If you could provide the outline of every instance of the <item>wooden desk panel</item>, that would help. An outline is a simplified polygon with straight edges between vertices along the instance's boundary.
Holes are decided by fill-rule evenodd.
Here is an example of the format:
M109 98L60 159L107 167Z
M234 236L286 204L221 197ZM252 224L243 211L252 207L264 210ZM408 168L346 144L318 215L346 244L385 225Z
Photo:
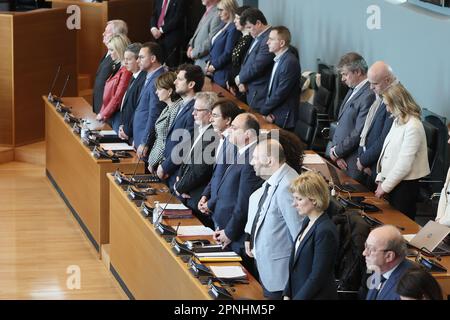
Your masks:
M136 299L189 299L198 300L211 299L208 294L207 286L203 285L191 275L186 264L171 250L171 246L155 231L152 224L140 214L139 210L127 197L126 193L115 182L112 176L108 175L110 182L110 213L111 217L110 230L111 266ZM263 299L262 290L256 280L250 276L250 285L236 285L233 295L237 298L256 299ZM196 219L183 219L163 222L176 227L179 221L183 225L197 225L201 223ZM163 194L147 198L149 203L157 199L161 202L168 201L169 194ZM241 265L238 263L229 263L225 265ZM171 202L178 202L173 197ZM215 263L206 265L219 265Z
M13 34L12 32L13 16L9 15L2 15L0 17L0 33L1 37L0 46L0 88L2 88L0 91L0 145L12 146L14 144L13 131L14 116L13 111L14 96L13 79L12 75L13 73Z
M99 250L99 245L109 243L109 189L106 174L117 169L126 172L133 172L138 158L122 159L120 163L113 163L109 160L98 160L93 157L90 150L83 144L78 136L72 132L71 127L65 122L60 114L55 109L53 105L47 102L46 97L42 97L45 102L46 126L46 169L49 175L80 219L79 221L96 249ZM65 105L72 107L72 111L75 116L93 120L95 116L91 110L91 106L82 98L64 98ZM138 172L143 172L143 167L141 163Z

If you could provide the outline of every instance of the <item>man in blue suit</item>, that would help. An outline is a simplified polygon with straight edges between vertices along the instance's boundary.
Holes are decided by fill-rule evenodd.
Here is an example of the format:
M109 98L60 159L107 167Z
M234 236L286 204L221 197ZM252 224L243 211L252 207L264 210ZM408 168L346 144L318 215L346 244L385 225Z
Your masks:
M148 42L143 44L138 57L138 61L141 71L147 72L146 79L142 90L138 100L138 104L135 111L133 122L133 144L139 157L145 156L147 152L145 146L150 135L153 134L155 123L165 106L163 102L161 102L156 94L156 89L155 80L167 70L160 63L164 60L161 47L156 43L152 42Z
M190 142L191 138L194 133L194 119L192 115L195 102L194 98L196 93L202 90L204 83L204 77L203 70L199 66L188 64L183 64L178 69L177 77L174 83L176 92L180 95L183 100L183 104L180 108L176 117L168 131L163 157L163 161L158 167L157 174L160 179L165 180L168 186L172 189L176 180L177 172L185 156L190 150L190 148L183 148L184 144Z
M270 52L267 43L271 29L263 13L259 10L255 8L249 8L244 11L240 18L240 23L248 30L254 39L245 57L239 75L235 77L235 81L238 86L240 92L246 93L248 105L253 109L257 111L264 105L273 65L274 54Z
M398 229L394 226L388 225L384 225L371 231L366 241L365 249L363 253L366 261L367 269L375 272L369 278L367 282L368 290L366 300L399 300L400 296L396 292L397 283L405 271L414 266L413 263L406 259L407 248L406 243Z
M252 194L249 200L248 220L245 229L247 236L245 243L246 254L250 257L254 257L265 297L271 299L281 299L283 290L285 289L289 273L289 260L295 239L300 230L303 219L292 205L294 199L289 189L292 182L298 177L298 173L287 164L283 148L277 140L264 140L258 144L254 151L251 163L257 175L265 180L264 184Z
M290 30L283 26L272 28L268 41L269 52L275 54L274 64L271 75L266 97L265 104L260 106L260 113L265 116L265 120L270 123L274 123L278 126L285 129L293 130L297 119L300 96L300 86L301 70L299 61L295 55L289 50L291 41L291 35Z
M366 184L370 189L375 190L376 186L375 180L376 176L376 165L382 149L384 141L391 128L393 121L391 115L387 110L385 105L380 95L397 80L393 73L391 67L382 61L378 61L371 66L368 71L368 80L372 89L375 93L377 97L375 101L369 109L364 126L362 130L357 163L358 169L366 174Z
M229 166L224 173L218 187L216 204L212 216L216 229L214 237L216 241L220 243L225 247L230 245L231 249L242 256L244 265L249 271L253 270L252 262L246 257L244 247L245 233L244 229L247 221L249 198L252 193L262 185L263 181L261 178L257 177L253 168L250 164L253 152L257 142L260 127L256 117L248 113L244 113L237 116L232 123L230 133L230 142L237 146L237 153L235 162Z
M363 180L363 175L358 169L356 165L361 132L365 122L368 111L375 99L375 95L371 89L367 79L367 64L363 57L357 53L351 52L342 56L338 65L338 69L342 77L342 81L350 88L340 108L336 128L331 143L331 147L329 151L329 156L334 162L352 178L361 181Z

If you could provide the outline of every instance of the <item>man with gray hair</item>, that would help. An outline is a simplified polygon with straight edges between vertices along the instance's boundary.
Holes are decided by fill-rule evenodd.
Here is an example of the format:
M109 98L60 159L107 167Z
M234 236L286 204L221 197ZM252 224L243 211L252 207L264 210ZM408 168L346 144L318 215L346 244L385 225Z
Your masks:
M369 109L361 135L360 140L357 163L358 169L366 174L366 184L370 189L375 190L376 188L375 180L376 176L376 165L381 152L384 141L393 123L393 119L387 111L386 106L383 101L381 95L384 91L397 81L391 67L382 61L377 61L368 69L368 80L371 88L376 95L376 100Z
M363 128L368 111L375 99L375 96L371 89L367 79L367 64L363 57L356 53L351 52L344 55L340 60L338 67L343 82L350 88L340 108L335 131L331 143L331 147L329 153L330 158L335 161L339 168L346 171L348 175L357 180L361 181L363 175L358 169L356 165L361 132Z
M369 289L365 300L399 300L400 298L396 291L396 287L399 280L405 271L414 266L413 263L406 259L407 247L402 235L396 227L391 225L384 225L371 231L366 241L363 255L366 261L367 269L375 272L369 278L367 282Z
M131 43L126 49L124 55L124 64L128 71L132 72L132 77L130 81L121 103L119 115L119 123L118 134L121 139L132 142L133 130L133 123L134 115L138 102L141 91L144 86L147 73L146 71L140 69L138 62L139 51L142 47L142 43Z
M189 152L185 153L186 155L180 167L174 186L174 190L181 200L194 211L199 219L207 226L212 226L212 220L200 212L197 205L201 197L202 192L208 184L212 176L215 162L215 152L219 142L220 138L214 130L210 121L212 109L218 99L218 95L213 92L198 92L195 97L195 102L192 114L194 118L194 134L188 144Z
M111 58L108 51L103 57L101 61L97 70L96 76L93 89L93 112L97 114L99 113L103 103L103 99L104 87L107 79L120 69L120 62L116 64ZM120 34L127 36L128 31L127 24L122 20L112 20L107 22L107 24L103 33L103 43L107 48L107 45L113 36Z

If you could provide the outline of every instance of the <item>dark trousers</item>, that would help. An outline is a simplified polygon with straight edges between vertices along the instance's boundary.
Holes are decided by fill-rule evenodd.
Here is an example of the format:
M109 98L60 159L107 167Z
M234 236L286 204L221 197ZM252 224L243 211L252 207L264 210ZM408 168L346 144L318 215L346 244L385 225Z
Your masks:
M263 282L260 282L263 290L264 297L270 300L281 300L282 298L283 291L279 291L273 292L267 290L262 283Z
M410 219L414 220L416 215L416 203L418 198L419 188L419 179L415 180L403 180L389 193L388 198L389 203L396 209L408 216Z

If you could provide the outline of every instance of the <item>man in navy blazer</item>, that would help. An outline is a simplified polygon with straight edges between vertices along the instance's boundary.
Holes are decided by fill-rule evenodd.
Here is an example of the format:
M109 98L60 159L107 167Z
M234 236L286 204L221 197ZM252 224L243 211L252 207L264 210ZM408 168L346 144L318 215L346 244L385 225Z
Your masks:
M163 161L158 167L157 174L160 179L165 180L168 186L172 189L176 180L177 172L186 154L191 149L183 150L183 144L188 143L194 133L194 119L192 115L195 102L194 98L196 93L202 90L204 83L204 77L203 70L199 66L188 64L184 64L179 67L176 80L174 81L176 92L180 95L183 100L183 104L180 108L176 117L168 131L163 157Z
M413 263L406 259L407 248L406 243L398 229L394 226L390 225L384 225L371 231L366 241L365 248L363 252L368 270L375 271L367 280L368 292L365 300L399 300L400 296L396 292L396 288L399 280L405 271L414 266Z
M154 132L155 123L165 106L164 102L161 102L156 94L156 87L155 83L157 78L167 70L161 65L161 61L163 61L163 55L161 47L156 43L152 42L148 42L143 44L138 56L140 69L147 72L145 83L140 95L134 116L133 125L133 144L139 157L143 157L146 155L147 151L145 147L149 136Z
M387 110L385 105L380 95L392 84L397 81L393 73L391 67L382 61L378 61L371 66L368 71L368 80L372 89L375 93L377 97L375 101L370 108L362 131L357 162L358 169L367 175L366 184L369 188L375 190L376 188L375 180L376 176L376 166L386 137L389 132L393 122L393 118Z
M259 111L264 104L266 99L266 95L273 65L274 54L270 52L267 43L271 29L263 13L259 10L255 8L247 8L242 14L240 20L241 25L246 28L254 39L245 57L239 74L235 80L240 92L246 93L248 105L254 110Z
M138 62L139 53L142 46L140 43L133 43L128 46L124 54L124 62L125 66L133 75L123 99L121 103L120 111L117 116L118 118L118 134L121 139L132 142L134 114L138 103L137 103L142 89L144 85L147 73L145 71L141 71Z
M298 110L300 98L300 87L301 69L299 61L295 55L290 51L291 35L289 29L283 26L273 27L269 35L268 43L269 51L275 54L274 64L271 75L265 103L261 107L259 112L264 115L267 122L274 123L278 126L285 129L293 130L298 116Z
M156 0L153 7L153 11L150 23L150 30L154 38L161 46L164 51L166 59L166 64L170 67L174 67L178 66L179 58L179 49L184 38L184 24L183 24L186 12L185 0Z
M330 158L343 170L351 177L359 181L363 181L363 174L357 169L357 158L361 132L365 122L368 111L375 99L375 95L371 89L367 79L367 64L363 57L356 53L352 52L344 55L340 60L338 67L342 77L342 81L350 88L340 108L336 128L333 136L329 153Z
M230 142L234 144L238 149L235 163L229 165L222 177L218 187L217 199L212 217L216 228L214 239L225 247L230 245L231 249L242 256L244 265L249 271L253 270L252 262L246 259L244 246L245 236L245 227L247 220L249 200L251 194L262 185L263 181L261 178L257 177L253 168L250 164L253 152L257 142L259 131L259 124L255 116L248 113L244 113L237 116L232 123L230 134Z
M121 64L116 64L111 58L110 54L106 53L100 62L97 70L93 88L93 112L97 114L99 113L103 103L103 99L104 89L106 81L114 72L119 70ZM127 25L123 20L112 20L108 21L103 34L103 43L106 47L112 37L118 34L127 35L128 30Z

